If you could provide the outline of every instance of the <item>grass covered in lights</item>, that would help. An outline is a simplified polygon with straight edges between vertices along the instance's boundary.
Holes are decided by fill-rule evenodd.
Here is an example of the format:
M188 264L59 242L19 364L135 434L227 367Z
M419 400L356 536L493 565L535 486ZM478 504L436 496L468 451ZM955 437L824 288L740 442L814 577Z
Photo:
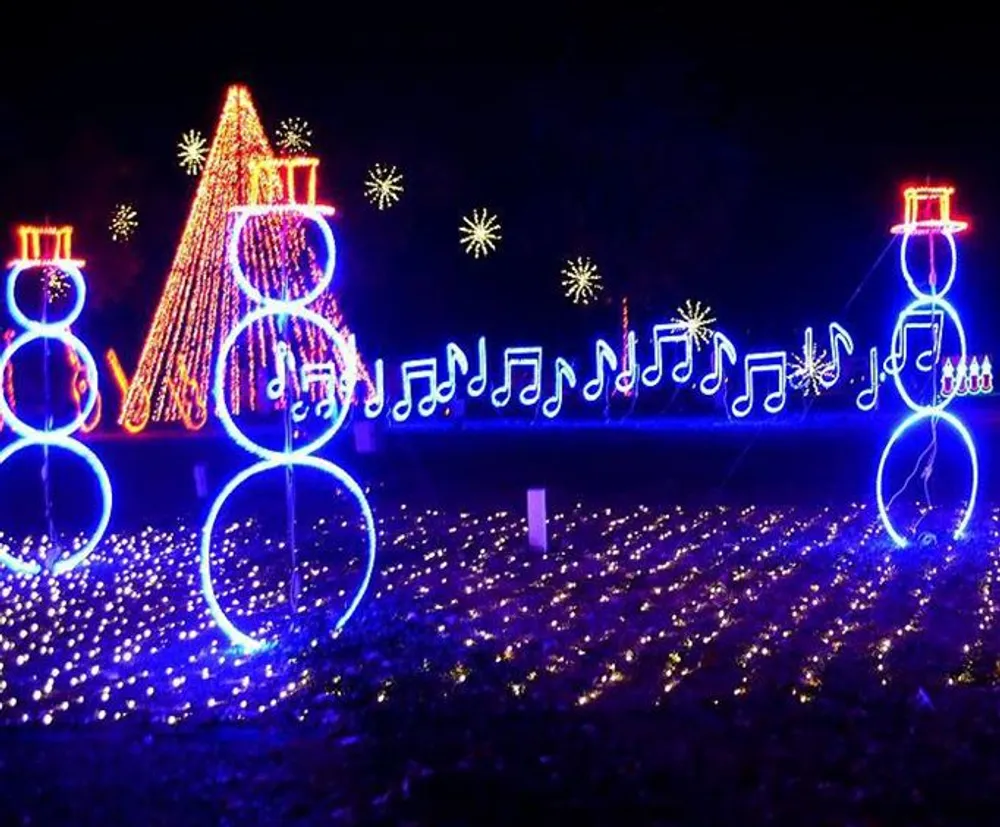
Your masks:
M75 723L136 717L174 724L189 720L231 720L280 713L304 720L344 704L388 704L412 691L443 702L467 694L521 707L653 709L684 693L715 701L778 691L805 702L821 697L830 676L849 668L854 679L929 691L960 683L992 684L997 667L994 591L1000 572L998 511L984 514L971 541L898 550L887 548L872 508L762 510L757 508L585 510L552 517L553 550L545 555L525 549L525 524L517 515L423 512L381 505L381 554L368 599L346 632L331 643L327 611L337 611L360 576L361 559L335 559L343 539L328 525L303 533L303 548L329 552L326 565L305 559L297 620L288 625L288 589L278 549L262 549L251 524L231 527L217 588L224 602L244 612L264 634L282 632L282 642L248 658L226 648L201 599L197 566L197 531L183 528L109 538L85 567L59 579L4 577L0 586L0 723Z

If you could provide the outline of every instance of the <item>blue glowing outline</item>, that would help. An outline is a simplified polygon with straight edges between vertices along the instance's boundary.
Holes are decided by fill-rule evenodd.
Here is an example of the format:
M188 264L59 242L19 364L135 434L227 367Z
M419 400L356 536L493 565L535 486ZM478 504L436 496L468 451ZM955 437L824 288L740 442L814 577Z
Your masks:
M0 467L11 457L28 447L63 448L83 460L96 475L101 496L100 516L90 538L70 555L54 562L51 568L52 574L57 576L73 570L89 556L103 539L109 525L113 506L113 491L106 468L94 452L71 436L85 425L97 402L99 377L95 360L86 345L70 331L70 327L82 314L86 298L86 283L79 265L67 259L29 260L20 259L12 263L5 286L5 302L11 318L24 329L0 354L0 376L4 375L9 364L20 349L38 340L54 340L76 353L84 367L87 393L73 420L57 428L39 429L20 419L10 405L4 392L0 391L0 417L19 438L0 450ZM23 271L44 266L56 267L68 276L74 285L75 301L62 318L43 322L29 317L21 310L16 298L16 283ZM0 565L22 575L37 576L44 570L37 561L25 562L0 549Z
M357 350L349 348L346 340L329 321L306 307L332 284L336 259L336 247L332 231L323 214L331 211L327 208L291 204L236 208L237 218L229 238L229 259L238 285L249 298L261 305L240 321L225 339L216 361L213 394L217 415L231 439L250 453L258 457L260 461L234 476L215 499L202 530L199 567L202 587L211 616L233 645L252 651L261 648L263 643L240 631L229 619L216 598L211 572L212 533L222 508L235 490L253 476L275 468L310 467L330 475L349 491L359 506L366 524L367 562L364 578L354 598L336 623L335 631L339 631L351 618L367 591L374 570L377 538L371 507L357 482L343 469L331 462L311 455L330 441L345 423L354 399L358 379ZM254 442L237 426L227 405L225 387L227 360L239 336L255 323L273 317L290 317L313 324L322 330L340 353L345 368L337 381L344 400L323 431L310 442L288 450L276 451ZM307 295L293 300L277 299L265 296L253 287L243 272L239 259L240 235L250 216L271 214L275 212L295 212L313 220L319 226L327 246L327 260L322 277ZM384 384L381 383L379 406L384 406ZM289 410L295 418L297 406Z
M818 384L826 390L832 389L842 377L842 369L841 346L848 357L853 355L855 346L853 338L843 326L836 322L831 322L828 327L830 343L830 355L832 371L832 378L825 381L821 376Z
M463 349L457 343L449 342L445 349L445 362L447 378L438 384L436 391L438 404L446 405L453 401L458 390L457 379L458 375L467 376L469 371L469 361Z
M709 372L699 381L699 389L702 394L711 397L716 395L724 385L726 378L725 360L729 361L730 366L735 366L738 361L738 354L734 344L726 335L715 330L712 335L712 362Z
M911 293L918 299L929 299L933 297L942 298L951 290L957 273L957 246L952 232L942 231L936 233L945 237L949 245L951 254L950 263L950 270L943 287L934 289L928 293L919 289L909 269L907 258L907 252L910 239L914 233L910 231L903 234L900 249L900 265L904 279Z
M87 394L74 419L62 426L45 430L33 427L19 418L11 408L4 393L0 393L0 415L16 434L25 439L40 438L44 436L69 438L71 434L83 427L96 404L98 392L97 386L98 376L96 364L89 350L80 339L65 328L56 328L51 330L32 330L19 334L0 355L0 376L2 376L13 357L23 347L35 341L44 340L54 340L75 351L81 359L86 371Z
M955 308L946 300L938 297L914 299L902 310L897 318L890 343L890 353L897 354L897 340L905 347L905 332L907 319L926 305L939 309L950 319L955 326L958 334L960 346L960 358L967 357L968 349L964 328ZM924 405L917 403L910 395L901 380L902 364L899 369L889 372L904 404L913 411L935 410L941 411L953 400L954 394L943 396L932 404Z
M230 496L245 482L253 477L266 471L293 466L312 468L330 475L350 492L361 510L365 523L367 543L367 562L363 579L353 599L335 625L335 632L339 631L352 617L366 593L374 572L376 544L377 540L373 513L363 491L358 484L344 469L325 459L307 455L288 455L281 459L264 459L234 476L215 499L202 530L199 559L199 567L202 589L213 620L233 645L248 651L255 651L263 647L264 643L243 632L231 621L219 603L215 593L211 570L211 556L212 536L219 514Z
M944 322L948 320L947 314L943 308L934 308L938 302L931 298L911 302L900 314L897 320L898 332L894 325L890 352L883 362L882 369L886 375L898 374L906 366L909 348L908 344L909 338L904 334L909 330L930 330L933 336L936 330L935 347L918 352L912 363L922 372L930 372L934 370L935 362L931 361L929 368L923 360L940 350L943 338ZM919 310L925 304L930 306L930 310ZM924 321L921 317L929 317L930 321Z
M324 215L330 210L308 205L261 205L236 208L232 211L238 214L230 235L229 262L237 284L249 299L260 305L282 310L289 315L294 315L293 311L303 309L320 297L332 283L336 264L336 244L334 235ZM327 247L327 256L322 275L310 291L295 299L280 299L263 295L246 277L239 255L239 239L249 218L282 212L296 213L310 219L319 227Z
M898 547L903 548L909 545L909 541L897 531L888 513L884 495L884 478L885 466L892 449L896 443L908 429L924 419L941 420L947 423L959 434L969 453L971 465L971 483L969 500L961 519L953 534L953 538L957 540L964 536L965 530L972 516L977 497L979 484L979 469L977 453L970 432L958 418L946 410L923 409L913 412L896 427L883 450L879 461L876 478L876 498L880 519L889 536Z
M468 381L466 388L466 394L471 400L480 397L485 394L488 386L488 368L486 336L481 336L477 343L477 363L478 367L476 372Z
M10 458L24 449L31 447L61 448L67 450L85 462L93 471L97 479L102 499L101 514L96 527L88 540L72 554L55 562L52 567L52 574L59 575L72 570L91 554L103 538L109 524L112 510L113 494L109 476L102 462L87 446L75 439L50 434L46 436L22 438L7 445L0 453L0 468ZM33 576L41 573L42 567L37 561L27 562L15 558L0 547L0 563L16 573Z
M582 388L582 394L586 402L595 402L601 397L605 390L609 377L614 377L618 370L618 357L613 347L604 338L598 338L595 342L594 349L595 377L587 381Z
M620 394L630 394L635 390L640 381L640 371L637 356L637 336L633 330L629 330L626 337L626 348L623 354L624 359L619 360L619 371L614 380L614 389ZM628 363L622 366L622 360Z
M21 260L14 264L8 275L5 294L7 309L13 321L27 331L45 334L51 334L70 327L82 314L86 297L86 284L80 268L70 260L32 261ZM17 280L23 271L40 267L52 267L57 268L70 278L74 286L74 303L60 320L44 322L29 318L20 308L16 299L16 286Z
M652 343L654 355L654 363L641 371L642 384L648 388L657 387L662 380L664 373L664 347L668 344L681 344L684 348L684 358L673 366L671 373L672 380L679 384L686 384L693 376L693 357L694 353L693 338L689 329L682 322L668 322L654 325L652 329Z
M494 407L500 409L509 404L513 396L513 372L515 368L528 368L531 372L531 381L518 393L518 400L522 406L533 407L540 402L542 395L543 351L541 346L506 347L503 354L504 374L504 383L492 391L490 398Z
M926 307L930 308L932 334L936 332L935 343L940 363L940 338L943 334L943 319L939 332L934 329L934 315L939 312L948 317L957 330L960 344L959 360L965 362L969 355L964 327L955 307L943 297L952 288L957 272L958 249L952 233L943 230L937 233L946 237L951 253L950 270L943 286L939 289L933 286L930 293L919 289L909 269L906 255L910 238L914 234L912 229L903 235L900 253L900 266L908 289L915 297L897 316L890 343L890 356L883 367L892 377L898 393L911 412L894 430L881 454L876 474L876 498L880 519L888 535L898 547L906 547L910 542L897 531L888 512L884 497L884 473L889 454L896 443L907 430L918 422L929 418L934 426L939 419L947 422L960 436L970 456L971 470L970 493L967 506L953 534L955 540L962 538L974 511L979 485L979 469L978 456L970 432L958 418L945 410L956 396L957 382L951 393L942 394L928 405L918 404L910 395L901 379L902 370L905 365L907 341L907 320ZM913 361L918 369L925 370L919 363L922 353ZM932 364L929 370L938 370L938 364ZM929 239L929 244L934 244L932 235Z
M386 396L385 391L385 364L382 358L375 359L373 370L373 398L365 400L364 405L364 413L367 419L375 419L381 415L385 407Z
M428 386L428 392L416 400L416 408L419 415L425 418L431 416L438 406L438 382L439 370L436 356L409 360L401 364L400 370L403 387L403 397L395 402L391 409L391 416L397 422L404 422L411 414L414 407L413 383L417 381L425 381Z
M755 398L753 377L770 371L778 373L778 388L764 396L763 408L770 414L781 413L787 402L788 368L788 354L786 350L774 351L748 352L744 357L745 392L733 400L731 412L736 418L744 418L752 412Z
M224 429L233 441L250 453L261 459L282 460L288 457L297 457L316 452L332 440L346 420L357 384L357 364L345 340L328 320L313 311L300 307L288 309L284 302L274 302L268 301L265 305L249 313L234 328L221 346L216 362L213 396L217 415ZM340 350L345 367L340 383L344 401L338 408L337 415L331 418L327 427L309 442L294 448L288 454L281 450L270 449L251 440L236 424L228 408L226 393L227 360L239 337L252 325L267 318L290 316L317 326L329 337L335 348ZM281 304L278 309L272 304Z
M869 352L869 387L865 388L858 393L855 400L856 407L863 412L869 412L877 406L879 398L880 379L880 375L878 355L878 347L872 346ZM867 396L871 401L862 401L862 397Z
M543 401L541 410L543 415L548 419L554 419L561 410L564 402L564 387L575 388L578 382L576 373L571 364L564 357L557 357L554 361L555 389L552 394Z

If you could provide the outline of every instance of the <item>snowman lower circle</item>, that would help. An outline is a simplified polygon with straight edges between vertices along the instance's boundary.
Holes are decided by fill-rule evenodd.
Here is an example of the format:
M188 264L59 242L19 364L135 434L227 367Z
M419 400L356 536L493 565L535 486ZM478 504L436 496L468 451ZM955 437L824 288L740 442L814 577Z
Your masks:
M310 468L331 476L351 494L360 509L365 524L366 560L364 575L355 595L335 624L335 631L339 631L352 617L367 592L374 570L375 561L376 533L373 513L364 493L356 481L343 469L330 461L309 455L290 455L281 459L266 459L251 466L236 475L219 494L213 504L202 530L200 554L200 573L202 588L213 619L232 644L251 651L263 647L264 642L239 629L218 602L212 577L211 564L212 535L220 513L230 496L243 484L254 477L271 470L292 467Z
M44 437L35 436L18 440L7 445L0 453L0 468L9 459L24 449L33 447L65 449L84 461L95 474L101 498L101 512L96 528L87 541L70 555L55 562L51 573L58 575L71 571L88 557L102 540L110 521L112 506L112 492L110 480L106 470L97 456L82 443L76 440L56 435L49 435ZM0 564L19 574L35 576L41 573L43 567L36 561L24 561L13 556L5 548L0 548Z
M958 418L949 412L941 409L922 409L913 413L900 423L889 438L880 457L876 478L876 496L880 517L887 532L898 547L908 546L908 541L896 528L888 513L884 492L884 478L887 461L894 447L901 437L913 426L924 420L932 420L934 425L938 421L947 423L960 437L969 454L971 466L971 480L968 501L953 535L954 539L962 538L973 513L978 492L979 482L979 470L977 453L970 432Z

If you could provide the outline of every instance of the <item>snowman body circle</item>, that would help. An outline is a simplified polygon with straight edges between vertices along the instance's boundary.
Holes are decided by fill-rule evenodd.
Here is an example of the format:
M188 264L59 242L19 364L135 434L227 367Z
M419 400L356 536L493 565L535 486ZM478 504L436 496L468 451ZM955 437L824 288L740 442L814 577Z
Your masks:
M98 375L95 360L86 345L70 331L71 325L81 316L86 298L86 285L79 262L68 259L22 259L14 260L8 274L5 289L6 307L13 321L22 329L0 353L0 376L4 375L20 350L38 341L55 342L76 353L84 370L86 391L75 416L67 423L56 426L47 421L40 427L23 420L13 408L5 393L0 392L0 417L19 438L0 451L0 469L10 459L28 448L62 449L83 460L96 477L100 499L100 511L96 526L87 539L52 564L51 573L60 575L77 567L90 555L102 540L109 524L113 501L111 482L106 469L95 453L73 436L85 425L98 400ZM44 266L58 271L71 282L73 293L72 304L62 317L55 319L33 319L21 308L16 295L17 284L26 271ZM13 555L8 549L0 547L0 564L19 574L32 576L42 574L43 566L37 560L24 560Z
M906 354L906 332L909 322L914 318L930 315L933 341L940 342L939 335L933 327L939 314L942 324L947 322L956 330L959 346L958 360L964 364L968 355L967 337L960 317L954 306L946 297L953 287L957 271L958 253L954 233L963 229L965 225L937 226L929 230L918 221L895 228L901 231L900 265L904 280L914 299L898 314L893 330L890 346L891 356L886 368L903 402L911 412L892 432L880 455L876 476L876 500L880 518L887 533L897 546L906 547L910 541L899 529L888 512L888 504L885 494L885 476L888 460L893 450L905 433L918 424L928 422L933 429L942 423L948 425L958 436L969 456L971 473L969 495L953 534L954 539L962 538L973 514L979 487L979 469L977 453L971 434L959 418L946 410L956 396L954 388L939 390L935 381L932 385L934 394L929 402L921 402L910 392L902 378L903 367L895 354ZM910 267L909 253L913 237L926 238L932 246L936 237L943 238L950 253L947 274L940 284L933 268L929 271L926 288L916 278ZM930 370L937 372L940 355L936 344L932 352L936 355Z
M355 500L362 517L366 545L364 573L360 584L346 608L336 621L334 631L339 631L352 617L366 593L374 571L376 548L376 532L373 513L362 489L348 472L331 461L313 455L326 446L345 424L357 384L357 358L349 344L329 320L309 308L332 284L336 260L336 243L323 207L313 205L275 204L237 208L227 256L235 281L247 298L258 306L238 323L223 342L216 361L213 394L217 414L230 439L260 460L234 476L216 497L202 530L200 553L200 571L203 593L214 621L233 644L245 650L257 650L265 644L262 640L238 626L218 602L213 578L211 557L212 537L222 509L234 492L250 480L270 470L297 468L316 470L332 478ZM276 450L256 442L235 420L229 408L225 382L228 361L240 338L256 324L286 324L293 318L318 328L327 338L345 368L337 383L342 401L321 432L305 444ZM321 276L305 294L294 299L271 297L261 292L246 275L240 257L241 235L251 218L281 215L315 224L325 247L326 257Z

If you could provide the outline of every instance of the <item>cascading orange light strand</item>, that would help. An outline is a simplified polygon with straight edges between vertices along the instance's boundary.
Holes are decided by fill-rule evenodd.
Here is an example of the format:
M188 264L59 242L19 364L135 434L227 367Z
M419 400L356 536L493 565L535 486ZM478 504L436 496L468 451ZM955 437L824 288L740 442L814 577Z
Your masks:
M123 405L120 421L131 431L143 422L180 422L189 428L202 427L207 412L198 411L199 400L207 399L219 346L248 308L233 279L226 255L232 208L251 203L251 196L275 201L284 194L285 181L254 181L251 169L275 157L248 90L238 85L229 89L183 233ZM257 334L241 343L228 367L230 407L234 414L262 409L264 401L258 392L268 378L262 372L272 363L276 332L263 326ZM250 270L263 281L264 292L273 291L282 260L296 262L307 247L303 232L285 232L273 222L261 221L247 227L242 248ZM322 361L325 344L295 325L291 332L299 362ZM348 336L334 297L327 294L318 310ZM359 359L359 396L368 397L374 390L366 369ZM303 201L315 197L315 190L295 179L296 197ZM301 159L300 167L315 169L316 159ZM295 292L303 290L298 275L289 288Z
M67 365L70 369L70 394L75 406L77 415L79 415L88 391L87 371L85 366L75 351L71 348L65 348ZM96 401L90 414L80 428L80 432L84 434L92 432L100 423L103 412L103 401L101 392L97 390Z
M628 301L627 297L623 297L621 308L622 346L620 361L621 365L621 372L626 375L630 373L632 369L630 362L629 325L629 316ZM634 392L634 388L630 387L622 394L627 397L631 397Z
M126 418L126 404L131 383L126 374L115 349L110 349L106 352L105 359L120 395L120 413L118 421L125 431L131 434L135 434L144 430L149 420L151 406L148 392L143 390L137 391L137 403L132 410L130 418Z

